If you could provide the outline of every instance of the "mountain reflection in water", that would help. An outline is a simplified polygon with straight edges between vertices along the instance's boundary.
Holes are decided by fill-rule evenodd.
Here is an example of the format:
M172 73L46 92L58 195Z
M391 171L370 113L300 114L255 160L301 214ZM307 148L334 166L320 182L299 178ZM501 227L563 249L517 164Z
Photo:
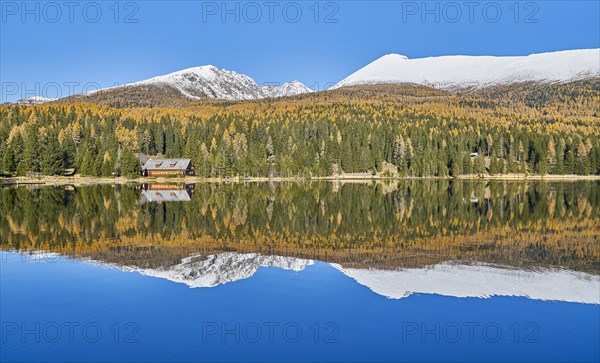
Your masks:
M457 297L471 297L486 298L494 296L518 296L538 300L549 300L595 304L600 304L600 276L567 270L552 269L522 270L500 266L479 264L443 263L437 265L418 268L390 270L345 268L338 264L330 264L336 269L377 294L394 299L407 297L414 293L423 293ZM112 265L127 272L137 272L145 276L159 278L186 285L192 288L207 288L251 278L260 267L271 267L299 272L316 261L280 256L267 256L256 254L240 254L232 252L226 252L220 254L207 256L195 255L182 259L181 263L166 268L142 269L132 266ZM102 261L89 261L95 264L104 265ZM43 253L36 258L44 261Z
M514 282L544 276L553 281L571 276L558 274L558 268L596 275L600 274L599 224L600 183L594 181L561 183L457 181L405 181L393 183L347 183L333 182L175 185L161 184L74 187L0 188L0 247L5 250L40 250L147 271L168 271L174 268L205 269L214 260L228 256L254 256L259 260L247 265L266 266L275 264L284 257L333 263L358 281L375 280L394 275L396 279L420 280L419 270L430 278L463 274L480 276L485 271L504 271L504 278L513 277ZM408 285L401 288L380 288L383 295L394 297L416 289ZM198 284L219 284L221 276L215 271L202 282L180 277ZM465 295L489 295L492 291L465 288ZM380 274L355 272L367 269L382 270ZM530 271L517 275L509 272L514 270ZM231 258L232 267L242 263ZM210 256L204 260L191 256ZM518 295L533 295L524 290ZM473 281L474 285L486 284Z
M337 263L349 268L377 268L382 269L415 268L457 260L526 268L564 268L596 274L600 274L600 214L600 190L598 182L549 183L539 182L522 183L453 181L408 181L388 184L329 183L237 184L197 184L192 195L189 187L181 188L191 197L189 202L138 203L141 193L148 190L133 186L103 186L68 188L0 188L0 248L12 250L41 250L144 268L169 267L180 263L182 259L193 254L212 255L230 251L294 257Z
M170 184L0 188L0 258L2 266L2 323L15 331L0 348L4 361L84 361L90 358L101 361L445 361L449 356L461 361L599 361L598 333L600 296L600 182L497 182L440 180L385 183L329 182L174 185ZM17 328L53 327L62 324L96 324L105 332L95 345L85 341L40 342L23 339ZM262 331L262 341L238 341L249 328L275 322L281 330L291 324L302 329L301 341L270 340L268 331ZM134 334L137 344L116 344L113 332L117 322L122 334ZM221 329L208 337L204 335L206 327ZM447 332L459 326L459 339ZM239 325L239 335L226 335ZM485 335L491 325L498 335ZM336 344L324 341L333 334ZM466 327L477 329L473 336Z

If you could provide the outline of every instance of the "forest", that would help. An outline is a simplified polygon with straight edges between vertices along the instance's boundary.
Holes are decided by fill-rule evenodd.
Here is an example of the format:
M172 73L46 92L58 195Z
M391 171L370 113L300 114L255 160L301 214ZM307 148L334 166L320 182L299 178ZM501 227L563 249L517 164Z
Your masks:
M111 176L138 177L141 167L135 153L178 158L191 158L198 177L237 178L276 176L308 178L357 173L389 177L456 177L462 175L494 175L511 173L600 175L600 79L560 85L504 87L469 93L453 93L421 87L396 85L364 86L279 99L240 102L198 101L175 106L121 105L120 100L99 100L95 103L76 100L34 106L0 105L0 174L7 176L52 175Z

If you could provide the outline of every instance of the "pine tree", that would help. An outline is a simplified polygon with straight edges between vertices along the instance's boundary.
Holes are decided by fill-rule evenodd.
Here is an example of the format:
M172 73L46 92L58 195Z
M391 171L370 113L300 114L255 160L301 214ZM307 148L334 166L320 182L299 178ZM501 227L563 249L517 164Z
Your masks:
M548 166L548 171L551 173L555 173L556 161L557 155L554 140L551 136L548 142L547 147L546 162Z
M537 170L538 174L543 175L547 174L548 172L549 167L548 166L548 162L547 158L541 157L540 157L539 161L537 164Z
M141 168L140 160L136 157L131 149L127 147L123 147L121 154L120 166L121 168L121 175L129 178L136 177L140 176Z
M13 151L10 145L5 148L5 151L3 155L1 172L0 174L3 174L12 175L16 168L16 164L14 159L13 152Z
M38 172L39 170L38 138L37 127L33 126L29 126L27 130L27 135L25 139L23 154L17 167L17 174L23 176L30 172Z
M483 176L486 172L485 165L485 161L484 157L482 153L479 153L477 157L475 159L474 168L475 174L476 172L479 177Z
M126 177L131 178L139 176L142 168L140 162L140 160L136 157L131 149L127 147L123 147L121 154L121 163L120 161L121 169L121 175Z
M41 164L40 168L42 173L46 175L59 175L64 172L63 153L58 142L57 136L54 132L49 134L47 138L47 142L44 148L44 152L42 156Z
M92 153L89 147L85 147L85 150L83 154L82 160L80 164L80 168L79 172L81 176L87 176L92 174L92 168L93 158Z
M588 153L588 149L582 140L578 145L576 151L577 156L576 165L576 170L577 174L584 175L589 175L589 165L587 159Z
M103 154L99 152L96 156L93 161L92 168L92 175L98 177L102 175L103 158Z
M450 175L454 177L456 177L460 176L463 172L463 161L459 154L455 149L452 154L450 158L451 158L450 167Z
M556 154L555 173L558 174L565 174L564 160L565 156L566 144L563 138L561 137L556 145Z
M63 164L65 169L73 168L75 164L76 154L77 152L75 143L72 137L66 137L62 144Z
M104 177L109 177L113 175L114 169L114 165L110 154L108 151L104 153L103 158L101 171L101 175Z
M498 158L494 155L492 155L490 159L490 163L489 170L491 175L496 175L501 173L500 162L501 162L499 158Z

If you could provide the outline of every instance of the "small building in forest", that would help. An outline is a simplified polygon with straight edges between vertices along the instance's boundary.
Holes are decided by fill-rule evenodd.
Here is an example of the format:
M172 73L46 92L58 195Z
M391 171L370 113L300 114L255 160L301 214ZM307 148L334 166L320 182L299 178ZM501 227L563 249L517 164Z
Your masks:
M142 165L142 175L145 176L155 177L168 176L187 176L194 175L194 167L192 164L191 159L156 159L150 158Z
M135 153L136 157L139 159L142 166L147 162L148 158L148 156L146 154L142 153Z

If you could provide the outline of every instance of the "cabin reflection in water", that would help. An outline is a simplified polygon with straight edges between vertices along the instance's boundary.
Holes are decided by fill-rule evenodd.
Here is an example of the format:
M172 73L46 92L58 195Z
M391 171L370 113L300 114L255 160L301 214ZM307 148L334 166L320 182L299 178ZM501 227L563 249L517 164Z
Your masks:
M182 185L163 183L154 183L150 184L143 184L142 187L140 199L140 204L151 203L174 202L187 202L191 201L191 197L193 192L194 186L193 184L180 184Z

